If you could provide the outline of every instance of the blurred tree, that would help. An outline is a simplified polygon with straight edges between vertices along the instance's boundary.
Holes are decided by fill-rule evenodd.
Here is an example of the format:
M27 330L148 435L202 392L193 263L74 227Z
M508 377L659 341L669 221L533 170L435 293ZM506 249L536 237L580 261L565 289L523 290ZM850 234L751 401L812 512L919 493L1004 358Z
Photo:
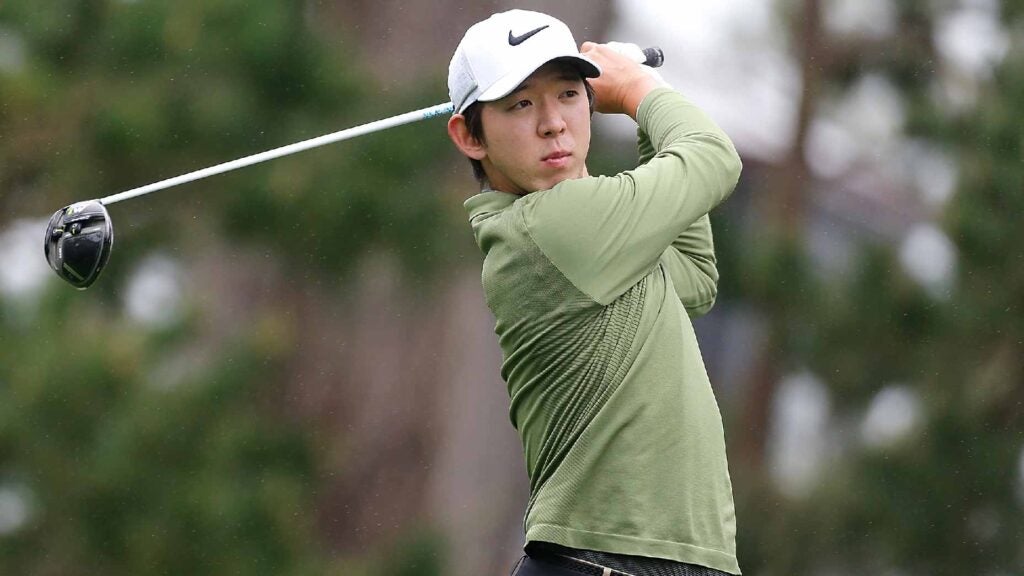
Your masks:
M25 52L25 63L2 80L4 135L0 147L6 168L0 178L0 198L12 212L48 212L55 203L101 196L244 155L433 103L409 98L370 108L361 89L355 54L316 38L309 29L299 2L224 2L88 2L48 3L44 9L31 2L6 2L0 9L0 20ZM345 272L367 247L384 246L394 250L416 272L431 270L431 261L442 256L444 206L435 186L443 164L436 162L428 127L415 126L389 131L387 138L368 136L343 150L322 150L190 185L115 208L115 219L138 227L142 233L166 245L191 229L179 224L202 212L222 218L226 229L248 240L274 236L274 249L299 271ZM133 260L120 251L109 274L120 275ZM146 251L152 245L133 237L129 250Z
M162 252L219 253L226 260L241 262L255 249L263 254L260 271L336 285L371 248L387 248L414 273L441 272L449 228L438 176L445 170L420 126L390 132L386 141L369 137L342 153L321 151L201 182L112 208L120 241L102 281L83 298L50 281L36 304L0 300L0 492L28 510L26 518L0 530L0 573L39 574L110 573L321 574L334 563L321 532L317 499L324 461L335 466L309 438L314 432L286 410L296 352L295 327L286 319L297 304L285 301L246 310L244 325L225 323L225 310L204 310L203 294L186 299L183 316L164 326L149 326L121 307L140 260L159 246ZM17 0L0 4L0 198L6 214L43 214L71 201L98 196L434 102L402 96L383 109L359 87L367 81L340 40L315 36L303 2L257 1L118 2L97 0L39 3ZM387 566L369 561L365 574L403 573L402 557L432 573L438 564L423 563L442 540L409 536L410 544L380 545L374 553L393 558Z
M176 347L194 331L187 324L156 334L122 323L113 328L93 310L78 309L68 293L50 297L33 326L6 330L0 354L0 485L22 486L28 512L23 524L0 536L0 571L11 574L303 574L322 571L324 563L312 534L312 454L298 425L270 417L277 394L268 377L280 369L280 358L269 352L265 333L239 340L205 370L192 374L176 372L162 355L166 347ZM99 323L105 325L103 339L93 333Z
M801 112L796 151L760 184L749 183L771 208L759 210L767 222L745 233L763 235L759 249L722 257L740 259L742 268L762 271L733 284L740 301L753 301L769 323L768 333L734 429L741 442L737 454L741 559L752 573L797 574L856 574L866 572L911 574L1007 574L1024 572L1024 525L1018 468L1024 444L1024 317L1024 280L1020 247L1024 237L1014 215L1024 213L1024 120L1010 112L1024 100L1024 47L1020 3L1002 3L1002 24L1010 33L1011 47L989 82L982 83L977 101L961 112L951 111L937 95L936 32L942 19L958 8L948 3L894 2L898 33L881 39L831 35L820 23L821 2L781 3L790 10L804 73L804 110L812 109L830 94L848 90L867 74L882 74L898 88L907 114L906 136L929 144L955 158L961 181L941 220L957 251L956 281L948 294L930 293L907 275L895 245L863 242L854 272L839 280L810 274L803 198L835 184L811 178L804 150L808 117ZM776 387L783 374L802 367L822 376L832 393L831 422L839 439L815 490L801 498L786 497L769 481L772 463L765 459ZM857 434L869 403L884 386L904 382L922 401L922 418L912 434L891 445L864 446Z

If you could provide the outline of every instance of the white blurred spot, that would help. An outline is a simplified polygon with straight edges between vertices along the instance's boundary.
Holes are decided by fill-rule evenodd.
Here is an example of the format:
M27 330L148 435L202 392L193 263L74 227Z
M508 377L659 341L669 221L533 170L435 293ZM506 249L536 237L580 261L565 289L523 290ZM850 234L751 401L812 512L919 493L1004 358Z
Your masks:
M840 124L832 119L819 117L814 120L808 130L806 153L806 159L811 168L818 176L829 179L838 178L850 170L857 158L859 152L857 143L849 132Z
M884 75L870 73L862 76L846 95L837 111L844 123L858 134L867 151L878 151L878 143L899 136L902 132L905 120L904 105L899 91Z
M960 113L974 105L980 92L982 82L991 78L993 69L1005 57L1010 45L1009 36L1000 23L1000 8L997 0L965 0L958 9L949 12L936 22L933 34L936 46L944 64L931 89L935 101L949 114Z
M24 42L20 35L8 28L4 27L0 27L0 72L15 74L22 71L26 61Z
M44 255L43 244L48 219L36 220L22 219L14 221L8 229L0 233L0 291L6 297L32 304L37 301L42 287L53 274Z
M842 175L858 163L881 164L890 160L890 151L901 147L901 135L905 119L904 106L899 92L888 79L878 74L865 74L838 102L825 102L818 117L813 121L807 136L806 159L812 170L818 175L825 178L835 178Z
M827 453L828 439L826 432L830 416L830 399L827 389L814 375L803 373L785 378L779 386L774 403L771 435L769 439L769 452L773 477L782 492L794 498L805 496L816 484Z
M163 255L154 255L145 259L136 269L129 280L125 300L126 311L131 318L141 323L156 327L167 326L180 318L183 311L183 303L180 266L172 259Z
M666 61L660 73L671 85L700 106L730 135L742 154L769 161L785 156L792 147L802 86L800 70L791 54L785 26L772 3L743 0L720 0L716 2L652 2L644 0L617 0L615 8L619 16L608 36L611 40L643 39L643 43L660 46L665 51ZM599 129L608 124L623 138L635 137L635 123L598 118Z
M980 79L988 77L993 67L999 64L1009 48L1009 39L999 20L999 3L993 0L973 0L937 21L934 33L939 52L958 69Z
M24 489L10 485L2 485L0 489L0 536L8 535L18 530L26 524L31 514L31 509L28 495Z
M875 395L860 425L861 439L866 446L873 448L882 448L891 446L911 433L920 423L922 410L920 399L914 391L904 386L888 386Z
M938 211L942 210L955 191L959 175L956 163L946 154L922 141L908 141L904 150L907 159L906 164L910 173L909 175L921 198L928 206Z
M934 298L943 299L948 297L953 286L956 261L955 247L943 231L931 223L923 223L913 227L902 243L899 254L901 264L906 273L925 288Z
M894 34L896 27L894 4L891 0L827 0L824 5L824 21L827 29L837 35L848 35L859 36L871 39L881 39Z

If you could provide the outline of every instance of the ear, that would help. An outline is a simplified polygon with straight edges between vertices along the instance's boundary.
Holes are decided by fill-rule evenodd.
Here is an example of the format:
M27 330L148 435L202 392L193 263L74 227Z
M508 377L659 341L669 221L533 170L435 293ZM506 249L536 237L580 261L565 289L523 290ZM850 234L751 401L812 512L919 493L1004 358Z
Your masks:
M475 160L481 160L487 156L486 149L482 142L473 137L470 133L464 116L460 114L455 114L449 120L447 126L449 137L460 151L466 156Z

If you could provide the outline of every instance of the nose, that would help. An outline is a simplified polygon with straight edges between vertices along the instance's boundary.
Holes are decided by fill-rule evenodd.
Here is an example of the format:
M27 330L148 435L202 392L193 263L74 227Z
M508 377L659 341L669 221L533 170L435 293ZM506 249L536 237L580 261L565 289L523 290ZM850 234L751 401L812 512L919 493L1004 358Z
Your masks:
M544 138L548 138L558 136L564 133L567 127L565 120L557 105L544 104L540 108L540 116L538 119L538 134Z

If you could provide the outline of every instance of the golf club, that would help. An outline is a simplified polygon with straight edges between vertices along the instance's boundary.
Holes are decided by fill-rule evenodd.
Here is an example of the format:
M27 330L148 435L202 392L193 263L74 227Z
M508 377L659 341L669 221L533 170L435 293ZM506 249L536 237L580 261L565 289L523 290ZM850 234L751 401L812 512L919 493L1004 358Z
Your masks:
M101 198L74 203L55 212L49 221L44 240L44 252L50 266L59 276L77 289L84 290L94 283L108 261L113 242L113 225L105 206L160 190L340 141L410 123L453 113L453 104L449 102L413 111L317 137L223 163ZM665 60L662 50L657 47L642 49L634 45L619 44L628 49L623 52L637 61L652 68L661 66Z

